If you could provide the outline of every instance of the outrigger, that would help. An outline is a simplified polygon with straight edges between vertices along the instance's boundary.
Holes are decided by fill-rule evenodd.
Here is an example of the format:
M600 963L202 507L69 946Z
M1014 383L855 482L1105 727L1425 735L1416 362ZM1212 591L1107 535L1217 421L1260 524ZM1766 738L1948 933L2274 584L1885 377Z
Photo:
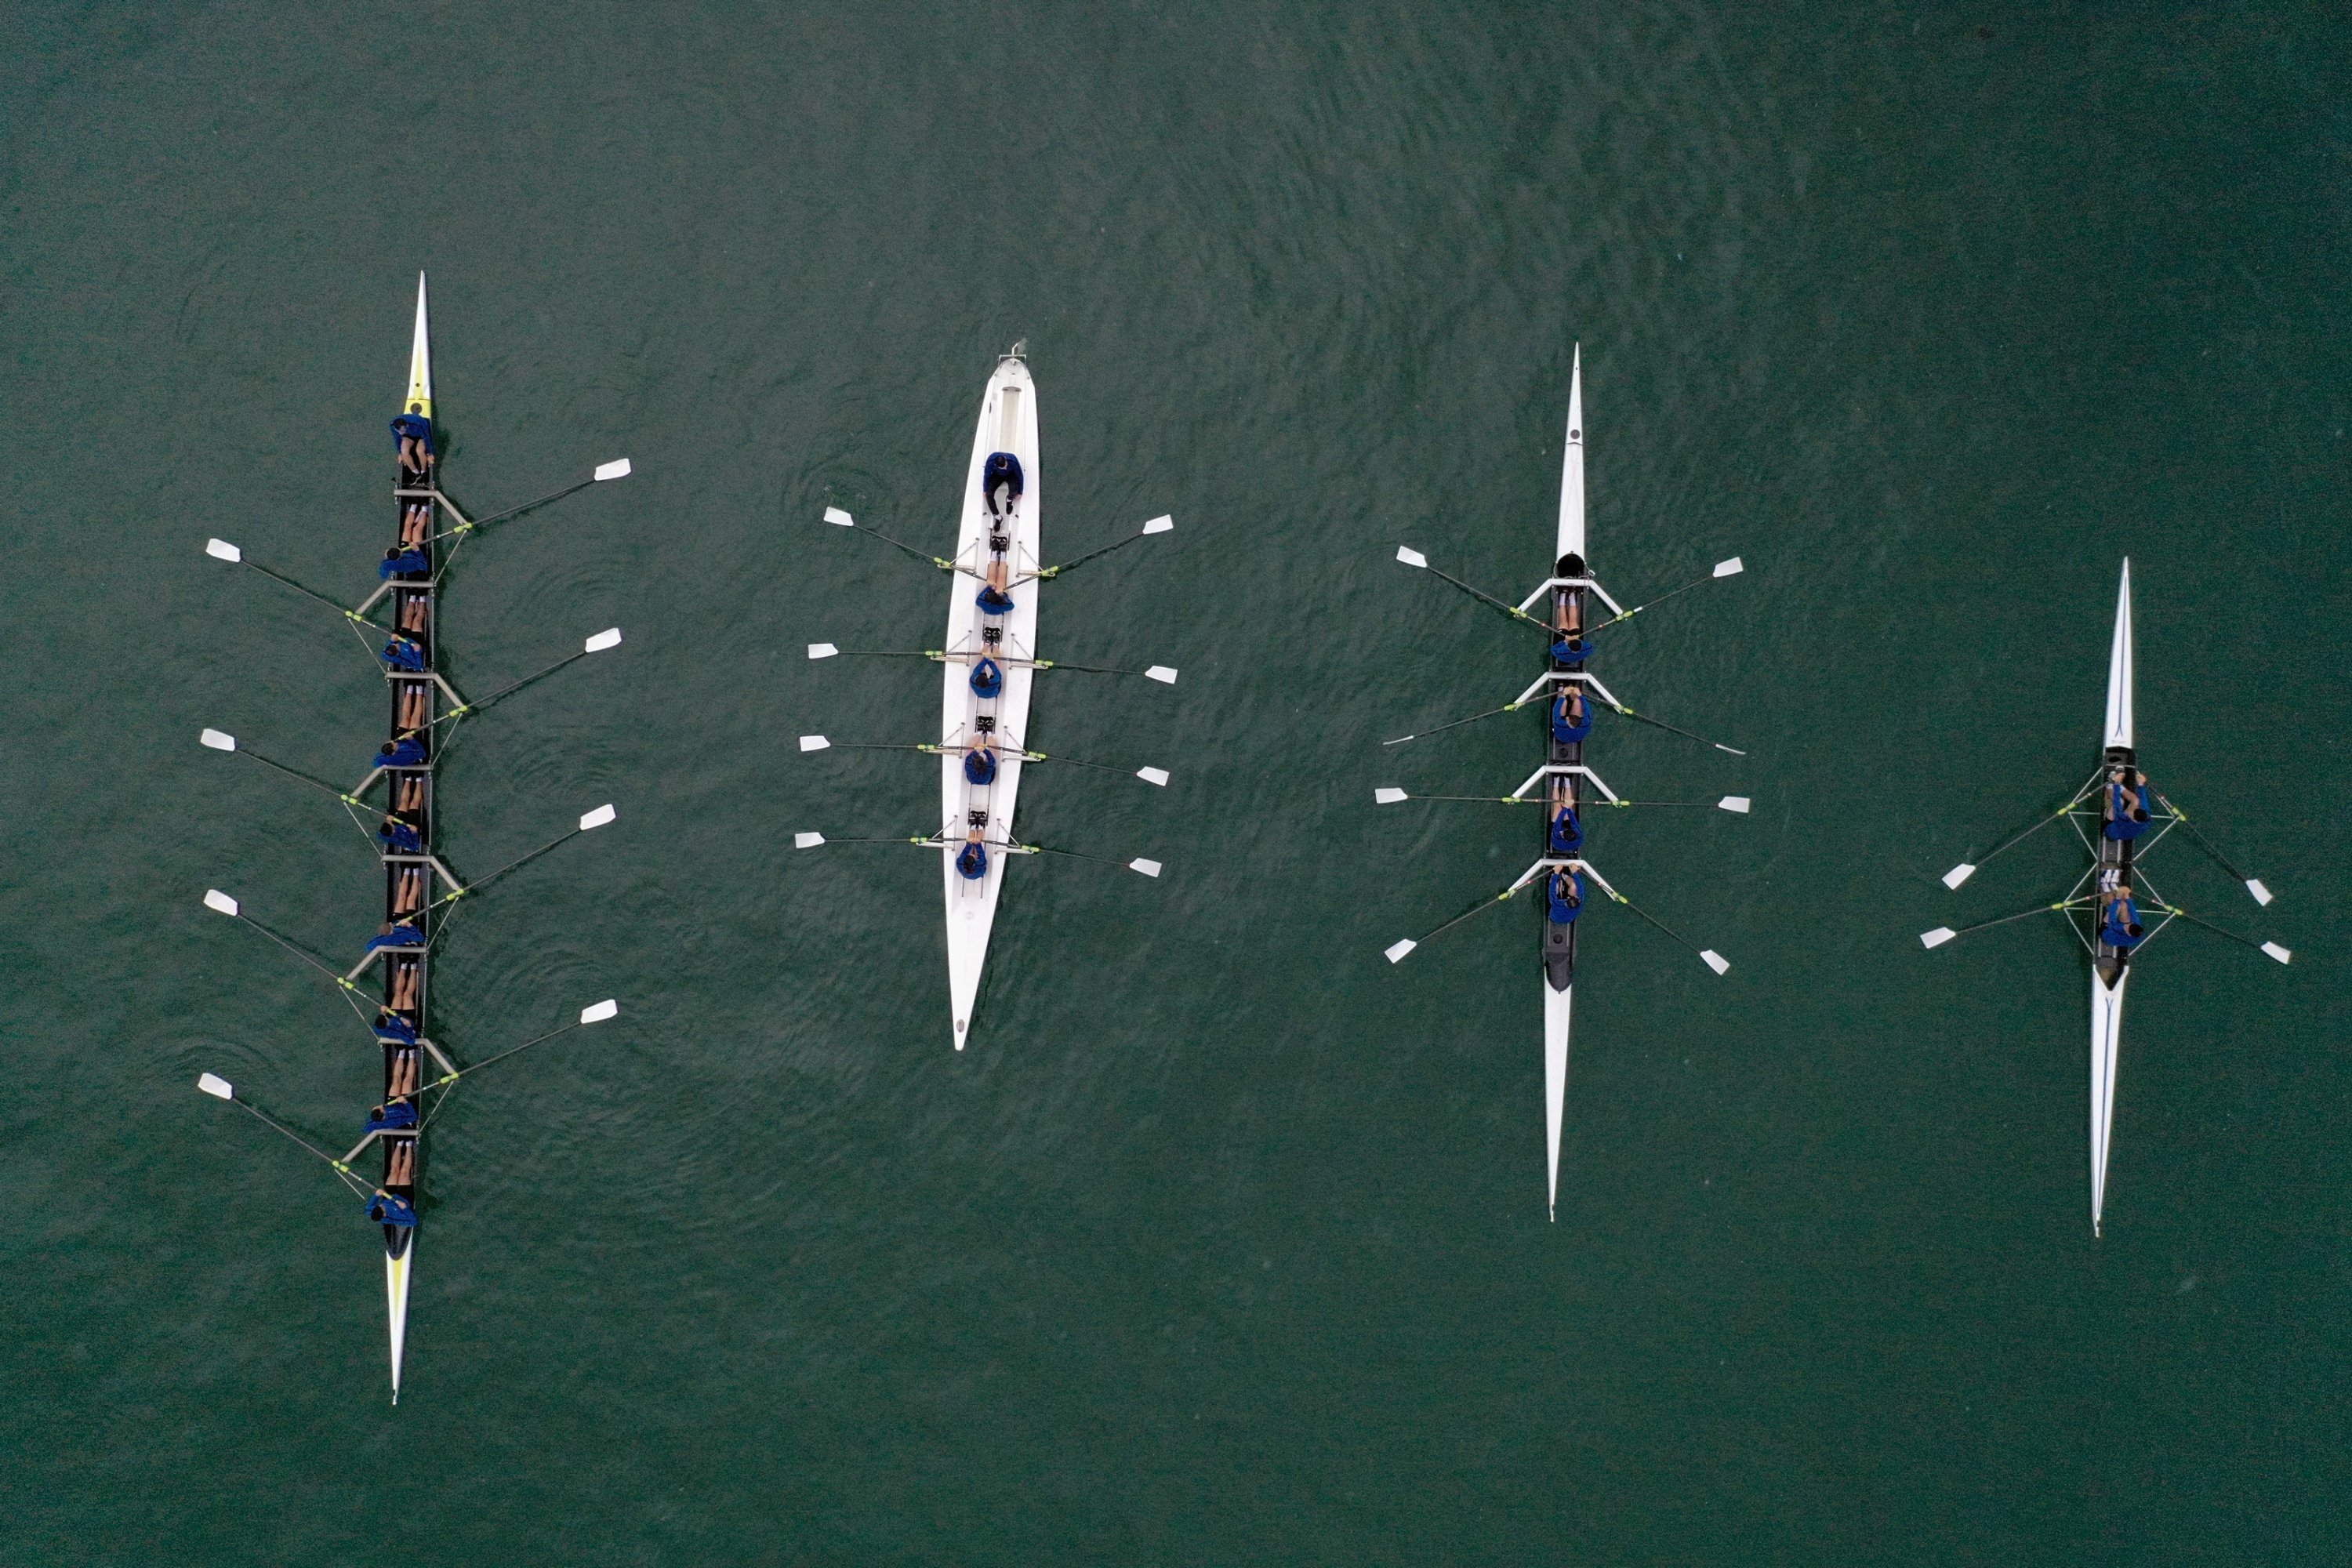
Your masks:
M1985 864L2062 817L2076 833L2092 859L2064 900L1956 929L1939 926L1920 935L1924 947L1933 950L1968 934L2050 912L2064 913L2091 959L2089 1082L2090 1207L2095 1237L2101 1233L2115 1109L2122 1011L2128 972L2138 950L2177 920L2204 928L2286 965L2293 952L2275 942L2252 939L2224 929L2169 902L2149 880L2143 861L2175 827L2184 830L2263 908L2274 900L2264 881L2235 868L2194 823L2140 771L2135 739L2133 622L2128 559L2123 563L2112 637L2100 766L2065 803L1974 861L1962 861L1940 879L1956 891Z
M1547 667L1517 698L1499 707L1383 742L1392 747L1540 702L1546 714L1544 762L1504 797L1416 795L1393 785L1375 790L1376 805L1416 800L1543 805L1543 853L1507 888L1419 938L1398 941L1384 951L1393 965L1428 940L1534 886L1544 889L1540 944L1543 977L1548 1212L1555 1218L1579 927L1588 880L1604 895L1694 952L1717 974L1727 973L1730 963L1714 950L1698 948L1618 891L1583 855L1587 815L1594 810L1657 805L1702 805L1709 803L1636 800L1621 796L1589 765L1585 747L1598 710L1654 726L1738 757L1747 753L1652 718L1622 702L1591 668L1597 635L1704 583L1739 574L1745 568L1738 556L1720 562L1707 574L1632 609L1621 605L1591 574L1586 561L1586 517L1580 344L1572 362L1554 571L1515 606L1436 568L1418 551L1401 545L1397 561L1436 576L1519 623L1543 631L1549 642ZM1750 811L1750 798L1726 795L1711 805L1741 816ZM1540 601L1548 612L1540 617L1529 613Z
M459 722L577 660L621 645L617 626L587 637L581 649L474 702L462 699L442 668L436 623L438 588L457 549L473 531L631 471L627 458L600 465L591 478L492 516L468 520L443 491L435 430L425 280L420 272L407 394L392 425L396 449L394 541L378 564L379 587L353 609L245 557L239 547L220 539L207 541L207 555L256 571L341 614L384 675L391 701L389 732L361 781L348 789L254 752L226 731L206 728L199 738L208 749L242 755L337 797L378 858L384 892L384 921L353 965L342 970L247 914L238 900L216 889L205 893L205 907L253 927L318 971L339 990L381 1051L383 1089L357 1143L338 1159L236 1093L229 1081L206 1072L197 1085L205 1094L237 1103L321 1159L363 1202L383 1237L393 1403L398 1402L417 1222L422 1134L461 1078L548 1040L618 1015L611 998L583 1008L576 1022L460 1068L432 1037L429 974L432 949L462 900L617 816L609 803L582 816L575 828L469 884L454 876L436 850L436 768ZM369 1183L355 1169L371 1144L381 1147L381 1176ZM381 965L381 1000L363 1004L361 979ZM379 605L390 611L390 626L373 618ZM368 798L383 784L381 806Z
M1007 858L1014 855L1050 854L1120 865L1147 877L1159 878L1162 863L1143 857L1126 860L1023 842L1013 836L1014 807L1025 763L1055 762L1120 773L1165 788L1171 775L1161 767L1116 768L1031 749L1029 712L1034 673L1045 669L1129 675L1172 686L1179 671L1162 664L1136 671L1038 658L1038 585L1136 541L1173 530L1166 514L1149 520L1137 532L1055 567L1042 564L1038 414L1034 383L1018 344L999 363L987 386L970 458L957 549L952 559L930 555L858 522L846 509L827 507L824 521L865 532L953 576L945 643L938 649L873 652L870 657L923 658L944 665L941 739L935 742L837 742L820 733L800 736L799 750L864 749L915 751L940 757L941 827L934 834L904 838L834 838L812 830L794 834L795 848L812 848L829 843L906 843L941 851L953 1046L960 1052L967 1044ZM820 642L807 647L812 661L842 656L835 643Z

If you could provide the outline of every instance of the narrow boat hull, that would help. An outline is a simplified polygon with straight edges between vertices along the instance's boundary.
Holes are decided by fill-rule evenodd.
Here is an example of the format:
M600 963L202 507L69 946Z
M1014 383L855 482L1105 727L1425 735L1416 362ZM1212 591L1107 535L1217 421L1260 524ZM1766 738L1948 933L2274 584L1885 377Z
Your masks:
M1548 981L1545 986L1545 1034L1544 1049L1548 1171L1547 1191L1548 1213L1556 1220L1557 1191L1568 1075L1572 987L1554 988Z
M2089 1072L2089 1126L2091 1211L2095 1237L2101 1232L2115 1108L2124 994L2128 979L2128 970L2118 970L2111 985L2095 971L2092 976Z
M401 1257L385 1256L385 1277L388 1307L390 1365L393 1404L398 1401L403 1365L411 1277L415 1255L415 1240L413 1233Z

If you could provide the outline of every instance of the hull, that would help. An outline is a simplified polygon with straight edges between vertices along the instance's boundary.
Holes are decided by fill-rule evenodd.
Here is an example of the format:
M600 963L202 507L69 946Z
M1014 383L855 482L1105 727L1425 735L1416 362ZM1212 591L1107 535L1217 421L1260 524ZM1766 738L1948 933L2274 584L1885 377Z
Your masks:
M2123 563L2112 643L2104 743L2109 747L2134 747L2133 638L2128 559Z
M2089 1125L2091 1208L2095 1236L2100 1234L2113 1124L2124 995L2129 974L2119 969L2111 985L2095 972L2092 978L2090 1044Z
M415 1247L413 1238L398 1258L387 1255L385 1261L385 1278L388 1305L390 1364L393 1403L397 1404L402 1372L410 1283Z
M1570 399L1564 447L1561 495L1556 552L1557 556L1585 553L1585 508L1583 427L1580 394L1580 345L1577 346L1572 362Z
M2095 897L2093 922L2089 1074L2089 1157L2094 1237L2101 1232L2112 1133L2122 1011L2131 954L2101 940ZM2112 640L2102 760L2105 768L2133 768L2133 633L2127 559L2123 566ZM2094 887L2100 894L2111 888L2135 889L2135 841L2109 839L2102 834L2096 840L2097 866Z
M1568 1071L1572 987L1555 989L1548 984L1545 988L1545 1042L1544 1050L1548 1164L1547 1198L1549 1217L1556 1219L1557 1188Z
M420 271L419 278L409 384L404 405L405 411L429 416L432 413L432 391L425 275Z
M1025 747L1034 670L1006 664L1002 692L993 700L978 697L971 688L971 658L984 649L984 633L992 626L1002 632L1002 655L1024 661L1036 657L1038 582L1018 583L1020 574L1040 571L1038 428L1034 384L1024 362L1007 356L988 383L968 468L948 617L941 736L949 748L967 745L987 722L1003 747ZM987 873L979 879L965 879L955 867L958 851L975 819L992 844L1010 843L1023 764L1017 757L1002 753L996 779L989 785L971 785L964 776L962 752L951 750L941 756L942 863L953 1044L961 1051L969 1038L992 924L1009 854L998 847L989 850ZM1014 609L1003 616L986 616L976 604L980 577L992 558L990 511L982 489L982 468L992 452L1017 456L1025 482L1006 531Z
M1557 1188L1569 1055L1577 923L1555 926L1538 913L1545 985L1544 1063L1545 1067L1548 1215L1556 1219ZM1580 347L1572 362L1555 574L1585 576L1585 513ZM1551 597L1554 625L1565 625L1572 615L1581 626L1587 595L1580 586L1554 588ZM1545 742L1548 766L1581 766L1583 742L1561 742L1551 735L1547 703ZM1580 817L1584 805L1580 774L1556 775ZM1543 855L1550 856L1548 825L1553 812L1547 806L1538 830L1543 837ZM1559 679L1573 668L1554 659L1547 667ZM1555 678L1554 689L1570 683Z

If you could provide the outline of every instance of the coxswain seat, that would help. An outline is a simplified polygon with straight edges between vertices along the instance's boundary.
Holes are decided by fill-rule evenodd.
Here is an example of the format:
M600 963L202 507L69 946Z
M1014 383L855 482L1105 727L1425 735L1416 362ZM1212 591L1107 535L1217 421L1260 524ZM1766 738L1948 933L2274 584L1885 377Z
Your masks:
M1024 489L1023 471L1017 456L1008 452L995 452L985 460L982 479L982 489L992 514L1001 518L1009 513L1012 501L1022 496Z

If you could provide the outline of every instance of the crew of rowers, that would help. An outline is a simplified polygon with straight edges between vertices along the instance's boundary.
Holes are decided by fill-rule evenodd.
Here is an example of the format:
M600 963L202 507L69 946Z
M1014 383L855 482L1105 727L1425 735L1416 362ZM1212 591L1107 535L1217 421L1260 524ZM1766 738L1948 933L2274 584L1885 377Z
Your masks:
M1013 612L1009 556L1015 503L1024 490L1024 475L1016 455L998 451L985 459L981 484L990 522L990 559L974 605L984 616L995 619ZM974 721L979 739L964 749L963 773L967 783L977 789L993 784L1000 772L1000 752L993 735L994 717L982 714ZM994 656L1003 646L1003 629L992 623L981 628L982 656L974 664L968 681L974 696L984 701L993 700L1004 691L1004 670ZM975 882L988 876L987 811L969 812L967 836L954 860L959 876Z

